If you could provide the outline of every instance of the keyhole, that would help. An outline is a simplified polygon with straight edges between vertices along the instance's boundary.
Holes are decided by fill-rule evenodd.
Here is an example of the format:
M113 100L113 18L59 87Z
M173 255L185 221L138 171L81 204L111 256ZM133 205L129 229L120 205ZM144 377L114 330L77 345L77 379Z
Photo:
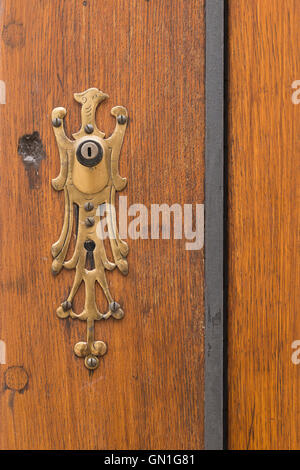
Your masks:
M76 153L78 161L83 165L87 166L92 167L98 164L102 160L103 154L103 149L101 145L95 141L89 140L81 143L77 149Z

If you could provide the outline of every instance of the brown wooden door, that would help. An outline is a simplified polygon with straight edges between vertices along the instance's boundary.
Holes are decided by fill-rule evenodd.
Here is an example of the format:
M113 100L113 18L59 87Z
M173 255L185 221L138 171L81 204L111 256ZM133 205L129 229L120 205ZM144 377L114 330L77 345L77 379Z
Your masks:
M228 16L229 63L228 206L229 233L228 372L229 376L228 405L229 447L233 449L300 449L299 404L300 368L299 363L300 326L299 319L299 139L300 131L299 82L300 57L299 4L296 0L230 0Z
M150 204L202 204L204 200L204 26L204 1L164 0L100 0L4 0L0 6L1 56L0 62L1 96L0 218L1 228L0 260L1 342L0 448L5 449L193 449L203 448L204 378L204 265L203 250L186 251L186 239L129 240L129 273L127 277L116 271L106 274L110 288L125 311L125 319L96 322L96 336L108 343L109 350L94 373L86 369L82 360L74 355L73 345L87 335L85 322L57 318L55 310L68 294L74 280L74 271L63 270L56 278L51 275L51 245L58 238L63 221L64 203L63 195L54 191L50 181L59 173L59 155L51 123L51 110L59 105L67 108L66 131L70 138L81 126L80 106L72 96L93 86L110 95L97 114L98 127L109 135L115 126L110 110L115 105L125 105L130 116L120 159L120 173L129 180L123 195L127 195L129 204L143 203L150 210ZM84 292L81 288L75 305L79 310L84 301ZM106 302L99 288L97 295L100 306Z

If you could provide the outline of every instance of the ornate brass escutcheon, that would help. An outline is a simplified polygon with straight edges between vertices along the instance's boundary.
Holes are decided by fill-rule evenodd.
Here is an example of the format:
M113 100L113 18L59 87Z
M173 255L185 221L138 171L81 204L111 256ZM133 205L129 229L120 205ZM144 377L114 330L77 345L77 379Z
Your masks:
M116 319L122 319L125 313L111 295L106 278L105 270L112 271L116 266L125 276L128 272L128 264L126 259L128 252L128 245L119 237L115 214L115 193L124 189L127 183L127 179L120 176L118 166L120 152L127 124L128 116L126 108L119 106L112 108L111 113L116 119L115 129L111 136L105 139L105 134L97 128L95 120L96 107L109 96L94 87L81 93L75 93L74 97L82 106L82 125L80 131L73 134L74 140L70 140L65 134L63 120L67 111L61 107L52 110L52 122L60 156L60 173L51 183L56 191L64 190L65 200L65 212L62 231L58 241L52 245L52 253L53 257L52 272L57 275L63 267L67 269L76 269L74 282L69 294L57 310L57 315L61 318L69 317L87 322L87 342L77 342L73 350L78 357L84 357L86 368L93 370L99 366L99 356L106 354L107 346L103 341L95 341L94 328L94 321L112 317ZM106 208L107 225L113 258L113 262L109 261L105 249L103 239L96 230L100 221L99 206ZM85 303L84 310L78 314L73 311L72 302L82 282L85 284ZM95 291L96 283L100 284L108 303L107 313L100 313L97 307ZM76 242L73 254L69 260L66 259L74 224L74 207L76 212L75 223Z

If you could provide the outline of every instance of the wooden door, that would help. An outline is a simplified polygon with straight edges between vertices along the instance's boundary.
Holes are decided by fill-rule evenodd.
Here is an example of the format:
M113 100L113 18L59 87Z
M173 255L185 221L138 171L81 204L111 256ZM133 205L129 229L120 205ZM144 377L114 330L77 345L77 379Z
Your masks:
M128 178L128 185L123 194L128 196L128 205L143 204L150 210L150 204L204 204L204 84L205 40L204 1L164 0L3 0L0 7L1 55L0 63L1 99L0 215L1 233L0 257L1 343L0 448L5 449L199 449L203 447L204 391L204 249L187 251L184 239L129 239L129 273L126 277L116 271L106 274L110 288L125 311L125 319L96 322L96 336L108 344L108 353L101 358L98 370L89 371L73 351L74 343L85 338L86 323L71 319L59 319L54 312L68 294L73 283L74 271L63 270L56 278L51 273L51 246L58 237L63 222L64 204L63 194L54 191L50 182L59 172L59 155L51 123L51 110L59 105L67 109L66 130L69 137L81 127L80 107L72 95L95 86L110 95L97 112L98 127L109 135L115 124L109 110L119 104L128 108L129 120L120 159L120 174ZM76 304L79 310L84 301L84 292L81 288ZM96 295L101 307L106 302L99 288Z
M299 80L300 55L299 3L295 0L230 0L228 15L229 88L228 171L228 230L229 236L228 297L228 413L229 445L230 449L300 449L299 404L300 369L299 362L300 327L299 316L299 140L300 131Z

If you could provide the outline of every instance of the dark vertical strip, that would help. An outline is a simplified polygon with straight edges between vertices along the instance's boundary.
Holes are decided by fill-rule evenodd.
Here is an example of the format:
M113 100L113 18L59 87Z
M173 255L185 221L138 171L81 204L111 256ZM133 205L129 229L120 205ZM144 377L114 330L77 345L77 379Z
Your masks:
M223 290L224 286L223 265L224 231L224 0L206 0L206 112L205 175L205 308L206 315L205 344L205 449L210 450L222 449L224 445L224 402L223 395L224 379L223 375L224 361L224 325Z

